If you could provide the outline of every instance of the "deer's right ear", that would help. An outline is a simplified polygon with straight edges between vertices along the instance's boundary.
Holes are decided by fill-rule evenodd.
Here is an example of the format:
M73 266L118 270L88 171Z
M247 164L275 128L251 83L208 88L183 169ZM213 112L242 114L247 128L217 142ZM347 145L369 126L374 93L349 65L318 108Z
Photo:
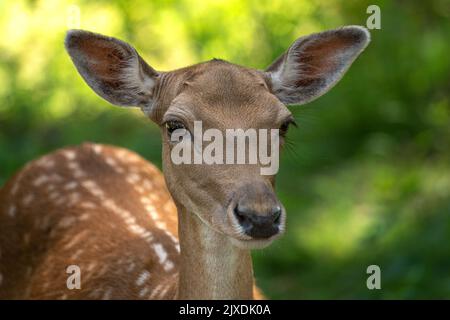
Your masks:
M313 100L321 96L334 86L342 77L353 62L366 47L370 41L370 34L365 28L357 26L348 26L311 35L297 39L284 55L280 57L270 66L266 70L271 83L272 92L277 96L280 101L286 104L303 104Z
M99 95L111 103L120 106L140 106L147 114L152 104L152 94L159 74L140 57L134 48L122 41L117 39L81 30L69 30L65 39L65 47L78 71L90 87Z

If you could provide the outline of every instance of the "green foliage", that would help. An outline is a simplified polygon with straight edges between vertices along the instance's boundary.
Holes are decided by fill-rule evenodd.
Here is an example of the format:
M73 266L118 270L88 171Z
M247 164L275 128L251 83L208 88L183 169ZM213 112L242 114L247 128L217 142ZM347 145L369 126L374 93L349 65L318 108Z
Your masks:
M271 298L450 298L450 123L450 62L448 58L450 29L449 4L443 0L425 1L376 1L381 8L382 30L372 30L372 42L341 82L325 96L305 106L291 108L300 126L288 135L293 144L283 155L278 181L278 192L288 212L288 230L285 236L268 249L254 253L256 278L263 290ZM114 144L133 149L160 166L160 139L158 129L138 112L111 107L88 88L76 72L63 48L64 33L69 24L76 25L76 11L80 12L80 28L86 29L122 38L132 43L152 66L160 70L169 70L215 57L262 69L280 54L299 36L347 24L366 24L366 8L375 1L299 1L295 0L249 1L203 1L197 0L145 1L0 1L0 179L0 185L29 160L63 146L89 141ZM366 267L371 264L380 265L382 273L382 291L366 289Z

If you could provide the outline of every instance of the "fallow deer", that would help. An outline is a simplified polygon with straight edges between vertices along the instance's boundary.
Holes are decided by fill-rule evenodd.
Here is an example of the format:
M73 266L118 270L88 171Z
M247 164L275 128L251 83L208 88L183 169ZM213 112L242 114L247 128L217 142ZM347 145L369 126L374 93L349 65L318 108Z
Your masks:
M362 27L349 26L298 38L286 52L265 70L247 68L217 59L169 72L160 72L149 66L133 47L120 40L81 30L72 30L67 33L65 46L76 68L88 85L99 95L114 105L140 107L146 116L160 127L162 136L163 175L157 168L133 152L117 147L86 143L80 146L64 148L29 163L4 185L0 192L0 299L250 299L260 297L255 288L250 250L267 246L285 231L286 212L274 193L275 175L261 175L257 165L197 164L173 165L170 155L173 144L170 138L176 129L190 130L194 121L202 121L204 127L223 131L227 128L280 128L280 149L286 132L293 119L286 105L307 103L327 92L342 76L370 41L369 32ZM81 289L68 290L66 268L70 265L80 266L81 274Z

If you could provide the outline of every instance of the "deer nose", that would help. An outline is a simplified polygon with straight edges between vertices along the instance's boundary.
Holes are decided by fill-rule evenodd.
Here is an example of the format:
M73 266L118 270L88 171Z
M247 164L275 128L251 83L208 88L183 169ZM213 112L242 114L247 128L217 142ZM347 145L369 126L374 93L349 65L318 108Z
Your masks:
M263 239L268 238L278 233L279 231L280 220L281 220L282 209L280 205L276 205L271 208L268 213L260 213L256 212L249 207L241 204L237 204L234 210L234 214L245 233L253 238Z

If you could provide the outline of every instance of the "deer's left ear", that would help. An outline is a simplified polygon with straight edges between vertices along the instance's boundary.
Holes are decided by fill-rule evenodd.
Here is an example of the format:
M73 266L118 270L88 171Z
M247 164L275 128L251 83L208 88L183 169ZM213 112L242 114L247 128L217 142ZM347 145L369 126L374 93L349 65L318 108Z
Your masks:
M152 106L153 90L159 75L159 73L152 68L142 59L134 48L121 40L82 30L70 30L67 34L65 41L65 46L72 60L80 74L90 87L99 95L106 100L113 104L121 106L140 106L147 114Z
M288 50L267 68L266 71L271 82L272 92L285 104L303 104L313 100L327 92L330 89L339 81L352 63L365 48L370 41L370 34L365 28L357 26L349 26L341 28L311 35L297 39Z

